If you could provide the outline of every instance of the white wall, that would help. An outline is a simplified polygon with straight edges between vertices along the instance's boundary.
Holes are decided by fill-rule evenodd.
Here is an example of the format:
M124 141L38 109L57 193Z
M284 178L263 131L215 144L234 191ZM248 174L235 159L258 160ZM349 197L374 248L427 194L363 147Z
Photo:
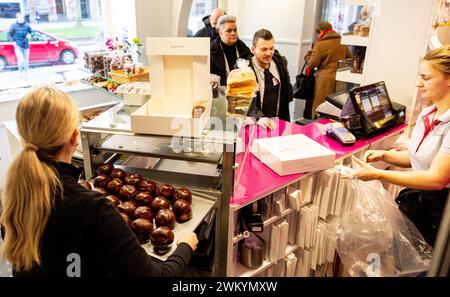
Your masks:
M425 52L438 0L380 0L379 10L375 12L375 16L370 34L370 44L367 51L364 74L364 84L367 84L383 80L385 81L392 100L408 106L409 111L416 93L415 82L416 84L419 62L421 57Z
M303 18L303 30L301 36L302 37L301 44L301 48L299 58L299 62L297 74L298 72L299 74L304 63L304 57L309 50L311 49L317 34L316 35L315 29L316 25L321 21L321 16L322 6L323 0L307 0L305 4L305 12Z
M106 0L103 6L104 20L105 24L104 27L106 37L115 36L122 37L123 28L126 28L128 32L128 36L132 38L136 36L137 32L137 28L135 19L135 0Z
M303 27L303 23L306 0L285 0L281 1L267 0L228 0L226 10L228 14L236 15L237 19L238 31L241 39L250 47L254 32L262 28L270 30L274 35L276 42L276 48L288 59L288 66L292 82L294 82L298 69Z

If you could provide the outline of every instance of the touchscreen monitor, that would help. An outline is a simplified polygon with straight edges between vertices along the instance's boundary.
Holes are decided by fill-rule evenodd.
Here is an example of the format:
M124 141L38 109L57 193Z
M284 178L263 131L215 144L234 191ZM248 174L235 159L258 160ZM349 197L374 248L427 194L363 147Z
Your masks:
M362 120L361 124L364 134L370 134L395 125L397 116L393 109L391 101L384 82L380 82L352 89L350 95L356 114L360 115Z

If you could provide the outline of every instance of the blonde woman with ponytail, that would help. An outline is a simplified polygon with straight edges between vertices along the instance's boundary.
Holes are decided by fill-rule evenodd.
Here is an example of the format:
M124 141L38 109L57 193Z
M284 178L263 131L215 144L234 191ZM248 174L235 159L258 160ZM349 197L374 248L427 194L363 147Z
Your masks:
M181 238L176 251L163 264L156 264L141 246L114 206L101 194L86 190L77 183L80 171L70 163L79 140L78 113L75 103L67 94L52 87L38 87L26 94L17 107L16 118L18 129L22 139L24 148L12 163L7 173L4 191L1 196L1 210L0 223L4 230L3 238L4 242L0 249L0 255L13 264L13 275L18 276L180 276L185 274L188 263L197 244L196 234L192 233Z

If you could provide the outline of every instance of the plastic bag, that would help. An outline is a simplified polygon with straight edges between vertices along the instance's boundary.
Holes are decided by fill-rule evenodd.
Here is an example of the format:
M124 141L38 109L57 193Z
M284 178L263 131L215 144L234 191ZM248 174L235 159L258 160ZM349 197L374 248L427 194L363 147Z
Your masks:
M353 191L353 204L350 211L343 214L338 232L337 251L346 271L352 276L414 276L429 269L431 265L431 255L432 249L425 241L420 233L409 219L401 213L390 194L385 190L379 181L364 182L356 179L350 179L350 183ZM353 170L348 168L347 173Z
M227 78L227 95L232 96L240 96L242 97L253 98L256 87L256 77L253 71L249 65L249 61L244 59L238 59L236 63L239 69L235 69L230 72Z

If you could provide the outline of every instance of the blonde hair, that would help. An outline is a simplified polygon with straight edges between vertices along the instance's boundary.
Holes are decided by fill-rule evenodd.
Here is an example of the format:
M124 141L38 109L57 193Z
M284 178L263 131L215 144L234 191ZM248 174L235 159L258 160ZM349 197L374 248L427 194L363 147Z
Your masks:
M3 209L0 218L0 222L5 228L4 242L1 251L4 258L11 262L17 271L30 270L36 264L41 265L40 252L40 241L53 207L56 193L62 194L62 185L57 172L50 163L70 139L78 122L78 113L75 103L67 94L52 87L41 87L30 90L21 100L16 111L16 119L19 132L25 145L24 149L20 153L14 160L8 170L3 195L1 196Z
M430 66L436 70L440 71L446 75L450 75L450 45L445 45L441 47L429 52L423 57L423 61L429 62Z

